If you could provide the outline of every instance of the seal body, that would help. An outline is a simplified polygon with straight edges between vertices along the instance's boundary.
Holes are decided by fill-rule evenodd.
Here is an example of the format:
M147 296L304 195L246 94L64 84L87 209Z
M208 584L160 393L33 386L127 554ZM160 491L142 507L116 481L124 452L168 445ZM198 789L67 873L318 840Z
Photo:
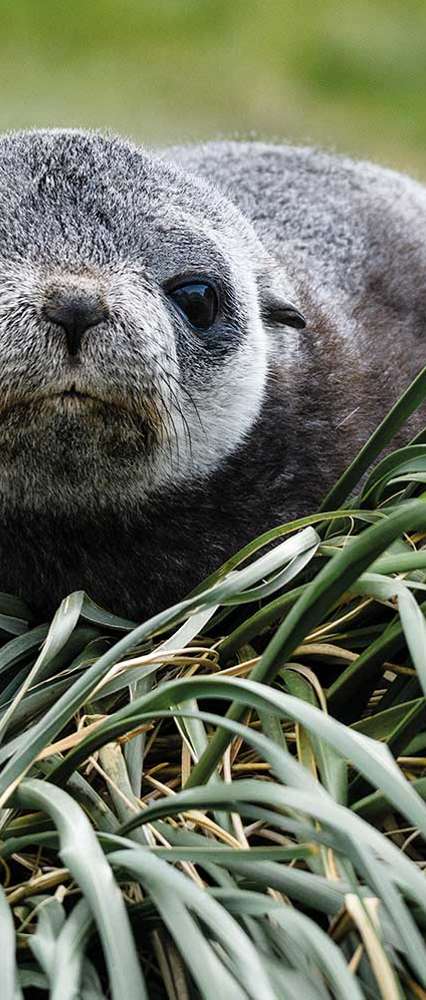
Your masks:
M0 138L0 589L22 595L40 618L52 613L63 596L79 588L113 611L138 620L179 599L250 538L284 520L310 512L424 361L424 273L426 192L420 184L392 171L311 150L254 143L214 143L150 153L122 140L94 133L56 130L10 134Z

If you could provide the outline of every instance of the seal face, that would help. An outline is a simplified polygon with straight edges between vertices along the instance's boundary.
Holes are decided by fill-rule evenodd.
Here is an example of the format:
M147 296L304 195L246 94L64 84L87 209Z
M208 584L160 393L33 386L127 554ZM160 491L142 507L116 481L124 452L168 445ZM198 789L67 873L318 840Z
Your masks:
M118 494L133 503L160 489L209 474L236 448L258 416L264 392L268 345L261 319L260 280L269 260L253 230L235 207L205 182L186 177L179 169L119 139L75 131L14 133L0 138L0 425L2 460L1 495L16 509L83 508L116 503Z

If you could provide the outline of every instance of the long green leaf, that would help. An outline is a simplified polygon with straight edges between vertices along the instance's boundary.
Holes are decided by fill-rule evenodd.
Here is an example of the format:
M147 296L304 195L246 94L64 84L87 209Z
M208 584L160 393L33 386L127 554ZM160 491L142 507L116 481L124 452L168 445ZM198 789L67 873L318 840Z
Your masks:
M23 995L18 983L16 960L15 951L16 947L15 932L12 912L7 901L3 888L0 885L0 931L2 946L1 979L1 994L2 1000L23 1000Z
M412 529L426 529L426 505L421 501L412 501L392 514L383 522L366 529L348 549L337 553L308 586L277 631L251 675L252 679L269 685L295 648L319 622L337 599L353 584L371 563L403 532ZM212 773L229 742L229 735L223 730L218 730L192 773L189 780L192 785L202 783ZM235 719L241 718L244 710L240 704L229 708L228 717ZM426 386L426 368L424 377Z
M212 968L212 957L205 946L201 962L191 967L203 995L210 1000L215 1000L218 990L225 989L228 997L247 996L257 1000L278 1000L275 995L260 956L238 924L224 909L190 880L145 850L136 847L130 850L116 851L109 855L109 862L116 866L125 868L138 877L161 908L162 915L184 956L194 963L195 948L188 950L185 935L178 927L186 909L194 911L211 932L231 959L244 993L232 987L232 981L225 969L220 970L215 962ZM175 922L169 918L171 899L175 904L180 903L180 911Z
M143 1000L147 995L122 896L112 876L111 870L97 841L94 833L85 815L68 794L61 790L38 780L32 779L21 783L16 795L19 802L24 808L41 808L51 816L58 830L61 844L60 853L62 860L82 889L97 925L102 942L114 1000Z

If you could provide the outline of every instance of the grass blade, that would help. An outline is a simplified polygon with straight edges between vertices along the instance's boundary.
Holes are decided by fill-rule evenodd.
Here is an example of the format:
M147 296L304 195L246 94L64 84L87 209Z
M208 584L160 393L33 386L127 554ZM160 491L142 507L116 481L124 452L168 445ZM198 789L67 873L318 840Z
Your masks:
M105 959L109 973L113 1000L142 1000L147 996L123 900L106 860L87 819L82 811L65 792L38 780L32 779L23 782L17 792L17 799L24 807L43 808L52 818L58 830L61 842L60 853L62 860L80 886L93 914L103 945Z

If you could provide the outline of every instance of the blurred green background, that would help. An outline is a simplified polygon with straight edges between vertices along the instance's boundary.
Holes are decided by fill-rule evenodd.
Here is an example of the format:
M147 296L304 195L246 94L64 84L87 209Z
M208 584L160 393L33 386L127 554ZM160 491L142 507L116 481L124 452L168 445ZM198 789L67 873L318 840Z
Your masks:
M403 167L426 180L426 0L349 0L292 0L288 3L271 0L24 0L0 1L0 128L59 125L108 127L149 143L225 136L287 138L293 141L314 143Z

